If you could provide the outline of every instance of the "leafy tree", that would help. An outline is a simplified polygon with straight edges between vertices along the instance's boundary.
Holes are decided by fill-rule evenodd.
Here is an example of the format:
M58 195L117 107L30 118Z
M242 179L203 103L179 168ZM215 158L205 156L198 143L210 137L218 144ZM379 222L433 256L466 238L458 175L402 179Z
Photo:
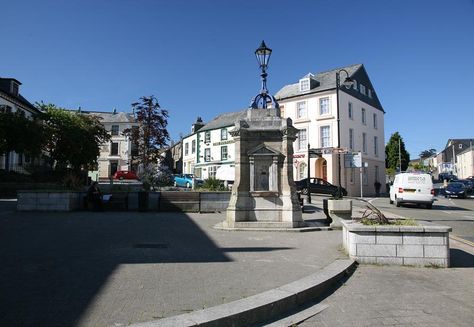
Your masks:
M136 119L139 124L139 128L133 128L124 130L123 134L129 136L131 140L137 147L138 157L139 163L147 167L149 163L157 162L160 154L160 149L165 146L166 146L169 139L169 134L166 128L167 125L168 111L160 106L156 97L152 96L148 97L144 96L140 98L140 101L132 104L132 107L136 116Z
M41 154L41 150L46 142L46 136L44 128L39 119L29 119L17 112L12 113L8 112L0 113L0 153L5 153L13 151L30 155L34 157Z
M388 168L396 170L399 165L399 142L400 140L401 166L401 171L405 171L407 169L410 159L410 154L405 150L405 145L402 138L398 132L395 132L391 137L385 148L386 160L386 168Z
M110 136L97 117L78 113L59 108L52 104L38 103L38 108L44 112L44 121L48 138L46 145L46 149L58 168L65 168L69 166L77 171L83 168L88 168L97 163L97 159L100 153L100 145L110 140Z
M419 156L420 156L421 159L428 158L436 154L436 149L430 148L432 149L425 150L421 152Z

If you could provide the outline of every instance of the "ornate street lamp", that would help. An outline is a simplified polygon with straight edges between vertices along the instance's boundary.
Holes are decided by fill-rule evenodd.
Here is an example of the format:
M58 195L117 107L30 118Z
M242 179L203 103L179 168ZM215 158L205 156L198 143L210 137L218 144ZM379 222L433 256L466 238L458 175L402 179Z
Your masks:
M258 109L260 105L262 109L266 109L268 102L271 102L275 108L279 108L278 104L274 97L268 94L268 90L266 85L267 71L268 64L272 51L271 49L267 47L263 40L259 48L255 50L255 55L260 67L261 71L262 86L260 92L257 96L253 98L250 107L254 109Z
M341 179L341 160L340 155L341 157L340 149L341 145L340 134L341 136L340 127L340 119L339 102L339 98L340 78L340 73L343 72L347 75L342 85L349 89L353 86L354 82L350 77L349 73L345 69L341 69L336 72L336 89L337 111L337 118L338 140L337 144L338 152L338 185L337 198L342 198Z

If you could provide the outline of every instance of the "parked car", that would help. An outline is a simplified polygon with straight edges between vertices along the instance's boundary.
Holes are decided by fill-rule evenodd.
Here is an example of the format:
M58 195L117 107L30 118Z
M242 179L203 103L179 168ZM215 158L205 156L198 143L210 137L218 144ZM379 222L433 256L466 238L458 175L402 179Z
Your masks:
M444 182L442 181L447 180L449 182L458 179L456 175L451 174L447 173L440 173L438 176L439 181Z
M425 205L427 209L431 209L434 201L434 189L431 175L424 173L401 173L396 175L393 183L390 188L390 204L395 203L398 208L403 203L413 203L418 205L423 204Z
M138 180L138 178L136 174L132 171L117 171L114 175L114 179L125 180L123 179L132 180Z
M471 193L473 191L474 187L474 181L469 179L465 179L463 180L459 180L456 182L460 182L464 184L466 188L466 192L469 193Z
M174 186L177 186L189 188L193 187L193 177L195 181L196 182L196 186L203 184L203 180L198 178L194 178L194 174L176 174L178 175L174 175Z
M320 178L310 178L310 192L320 194L328 194L334 196L337 194L338 186L333 185L330 183ZM306 178L295 182L298 191L305 195L308 194L308 185L307 187L308 179ZM347 191L341 187L342 193L345 197L347 195Z
M463 183L456 181L457 182L453 182L449 183L444 192L446 198L453 196L455 196L459 198L465 198L467 193L465 185Z

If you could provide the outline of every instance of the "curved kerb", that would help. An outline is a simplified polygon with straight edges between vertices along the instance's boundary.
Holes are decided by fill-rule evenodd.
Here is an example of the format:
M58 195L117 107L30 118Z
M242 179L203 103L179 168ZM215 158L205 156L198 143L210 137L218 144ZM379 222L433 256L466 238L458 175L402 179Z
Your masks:
M343 278L351 273L356 268L356 262L352 260L346 259L336 261L315 273L294 282L285 285L253 296L209 308L171 317L130 325L133 327L163 327L200 326L247 326L271 320L314 300Z

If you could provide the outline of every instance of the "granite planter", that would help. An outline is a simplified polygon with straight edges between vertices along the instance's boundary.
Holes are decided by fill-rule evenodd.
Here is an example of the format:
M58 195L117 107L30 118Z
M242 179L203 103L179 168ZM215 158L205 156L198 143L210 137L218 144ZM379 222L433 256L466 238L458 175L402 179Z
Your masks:
M383 225L364 225L360 223L351 221L341 221L343 228L343 245L350 257L360 263L417 266L425 266L448 267L450 263L449 248L449 233L452 227L424 223L417 226Z
M352 220L352 200L346 200L340 199L336 200L332 199L328 199L328 211L329 215L332 220L330 227L334 229L342 229L341 220Z

